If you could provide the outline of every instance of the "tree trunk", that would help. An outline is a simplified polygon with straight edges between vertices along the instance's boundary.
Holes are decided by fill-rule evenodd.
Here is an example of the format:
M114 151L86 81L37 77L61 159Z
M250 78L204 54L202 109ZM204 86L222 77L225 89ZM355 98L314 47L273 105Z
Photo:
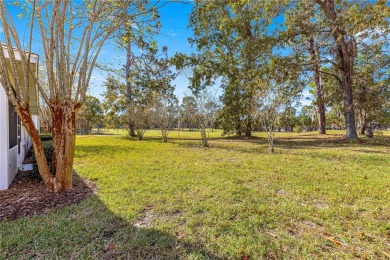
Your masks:
M313 64L312 68L313 72L313 77L315 85L316 99L316 108L318 116L318 126L319 134L326 134L326 125L325 106L324 95L321 75L319 71L320 69L319 58L319 54L318 49L315 45L314 39L312 37L309 41L309 51L311 60Z
M86 125L86 130L87 130L86 134L89 135L92 133L92 129L90 129L89 120L87 120Z
M132 60L131 55L131 45L132 41L129 41L129 42L126 47L126 63L125 67L126 79L126 88L128 103L128 120L129 132L130 136L136 136L135 131L135 129L133 119L133 107L132 92L132 88L130 72L130 68Z
M16 110L20 118L22 123L30 137L32 141L33 147L34 152L38 166L39 173L46 187L50 191L55 191L55 184L54 179L50 172L40 137L32 119L28 107L24 109L20 107L16 107Z
M168 138L168 132L169 134L168 128L167 130L164 126L162 129L161 127L161 130L163 142L167 142Z
M71 190L72 186L73 164L75 148L76 128L76 113L80 105L71 103L60 106L52 104L51 106L53 117L53 145L54 149L53 160L53 175L55 175L56 189L58 191Z
M271 128L271 127L267 130L269 131L268 134L269 151L269 153L273 154L274 152L274 129Z
M46 115L43 110L42 108L39 108L38 112L40 121L42 124L45 132L47 133L51 133L50 130L49 122L48 121L46 117Z
M203 147L209 147L207 136L206 132L205 127L201 127L201 134Z
M362 108L360 108L359 111L359 121L360 129L359 133L362 135L366 134L365 133L365 131L367 126L366 117L366 113L364 109Z
M360 87L359 96L359 122L360 128L359 130L360 134L364 135L367 125L366 115L367 115L366 111L367 95L366 82L362 81L360 82L359 83Z
M239 137L241 136L241 122L239 118L236 123L236 127L235 132L236 130L236 136Z
M340 72L340 83L342 87L343 95L344 114L346 129L346 139L349 140L357 139L356 123L355 122L354 106L352 88L352 79L354 64L354 59L356 44L353 37L347 36L340 24L340 19L337 14L334 0L328 0L324 2L319 0L315 1L320 5L333 27L333 35L336 45L338 68Z
M249 138L252 136L252 121L250 117L249 117L246 124L245 135L248 139Z
M346 139L349 140L357 139L357 135L355 119L354 108L352 88L352 66L350 59L354 59L343 53L341 46L338 46L338 51L341 63L341 68L342 66L341 73L342 81L343 97L344 113L346 129Z

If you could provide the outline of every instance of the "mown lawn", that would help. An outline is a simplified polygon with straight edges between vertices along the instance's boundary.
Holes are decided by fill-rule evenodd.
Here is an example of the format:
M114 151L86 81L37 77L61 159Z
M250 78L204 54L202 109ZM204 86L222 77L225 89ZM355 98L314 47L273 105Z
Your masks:
M363 139L362 143L348 143L343 140L342 132L332 131L324 137L311 133L277 133L276 154L268 155L265 134L258 134L250 140L228 137L222 138L219 131L211 134L210 148L202 148L198 132L171 132L171 140L167 144L160 141L158 131L147 131L144 142L126 138L125 133L110 131L114 135L94 136L78 136L77 141L75 168L81 177L94 180L99 188L96 195L79 204L55 210L39 216L0 223L0 258L58 258L199 259L280 259L284 258L301 259L349 259L353 258L390 259L390 132L371 140Z

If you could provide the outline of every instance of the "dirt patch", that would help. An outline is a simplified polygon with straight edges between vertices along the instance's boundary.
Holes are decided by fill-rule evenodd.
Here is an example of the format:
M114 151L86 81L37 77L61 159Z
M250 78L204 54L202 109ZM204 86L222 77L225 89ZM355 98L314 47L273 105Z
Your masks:
M279 196L284 197L287 195L287 191L286 191L282 189L277 189L275 192L275 194Z
M8 190L0 191L0 220L13 220L21 217L32 216L47 212L55 208L60 208L67 205L79 203L96 191L96 185L91 181L80 178L75 172L73 176L73 191L56 193L47 191L43 183L43 182L32 179L30 172L19 171L15 179Z
M134 223L134 227L139 228L143 228L147 227L152 223L154 215L151 207L148 207L143 210L143 211L140 218Z

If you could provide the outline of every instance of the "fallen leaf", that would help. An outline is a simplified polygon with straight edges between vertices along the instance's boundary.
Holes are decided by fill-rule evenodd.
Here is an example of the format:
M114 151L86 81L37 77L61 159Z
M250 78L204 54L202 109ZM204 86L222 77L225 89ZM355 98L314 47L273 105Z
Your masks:
M336 239L337 238L331 237L325 237L325 239L336 245L340 246L344 244Z

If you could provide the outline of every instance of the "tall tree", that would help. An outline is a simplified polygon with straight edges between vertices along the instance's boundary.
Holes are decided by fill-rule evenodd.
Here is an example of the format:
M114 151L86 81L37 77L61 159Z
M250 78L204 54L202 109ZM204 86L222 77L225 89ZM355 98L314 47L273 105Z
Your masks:
M133 122L134 102L133 103L134 96L134 92L132 80L132 70L136 61L143 58L145 49L145 47L151 45L155 45L153 37L154 35L158 34L160 27L158 8L166 4L168 2L164 2L161 6L160 1L155 1L152 11L143 16L137 17L135 19L127 21L120 29L118 33L118 37L119 41L117 41L120 46L126 50L126 61L124 65L124 73L122 75L126 83L127 107L129 132L130 136L135 136L135 122ZM141 49L141 55L137 56L134 51L134 49Z
M323 76L321 70L322 63L321 58L321 54L323 41L321 33L324 29L321 24L313 22L313 20L316 14L315 3L308 1L300 1L297 3L292 5L292 7L287 10L285 17L286 31L281 34L282 40L285 36L288 40L288 46L293 45L293 51L297 58L297 65L301 68L303 72L310 71L312 80L315 90L315 101L318 118L318 130L320 134L326 134L325 99L324 93Z
M93 125L98 124L100 125L102 123L103 115L103 109L101 104L98 98L94 97L95 96L86 95L86 97L83 106L78 110L76 124L77 122L78 127L77 128L85 132L85 134L90 134L92 129Z
M123 23L128 20L150 11L144 1L109 1L91 0L79 2L75 1L60 1L32 0L30 4L31 24L30 35L27 45L27 51L25 51L12 18L4 1L0 1L0 20L6 45L0 45L0 82L6 91L8 98L15 108L22 122L32 139L40 174L48 190L53 191L72 190L73 163L75 146L76 114L83 102L89 85L92 72L99 54L104 44ZM33 80L37 85L42 97L51 110L53 129L53 139L54 149L52 173L49 170L40 139L31 118L29 110L29 92L27 86L29 80ZM41 84L40 80L29 66L34 33L41 36L39 41L34 40L34 45L42 44L43 53L40 57L45 63L45 71L48 79L49 91L45 91Z
M323 95L324 91L324 77L333 77L337 82L341 91L347 139L357 139L355 116L354 81L356 58L363 48L371 48L374 40L389 33L389 6L383 0L375 1L358 0L354 1L316 0L314 1L290 1L289 10L286 15L287 34L293 39L295 51L301 46L306 45L305 49L308 59L299 61L297 65L301 67L305 66L311 70L316 88L316 101L320 131L324 131L324 105L326 101Z
M389 32L389 22L388 18L390 14L390 8L385 1L378 1L374 3L367 1L355 1L351 3L344 1L337 2L333 0L315 0L323 14L323 21L329 29L330 35L333 39L335 46L335 59L333 63L337 69L338 74L337 77L342 89L343 95L343 102L346 131L346 139L357 139L354 107L353 92L353 79L355 64L355 59L357 55L358 43L356 35L369 30L381 30Z
M190 130L191 132L196 124L195 121L195 116L197 108L196 100L194 96L184 96L182 100L180 111L181 115L180 114L182 127L184 126Z
M252 116L255 102L254 98L256 89L255 74L275 45L275 40L270 34L268 28L277 12L270 1L255 0L251 1L229 1L217 0L215 1L196 1L190 16L190 26L194 32L194 37L189 41L199 49L199 54L188 57L177 55L176 59L178 67L193 66L193 73L191 80L191 87L198 90L215 83L215 79L220 79L223 92L222 102L224 106L221 112L223 125L225 132L235 131L239 136L243 131L248 138L251 134L253 120Z
M104 88L105 86L105 91L102 95L103 97L103 101L102 105L106 116L106 121L111 127L115 128L124 127L126 124L128 116L126 115L127 111L128 101L126 95L126 86L121 79L110 75L106 79L103 83Z

